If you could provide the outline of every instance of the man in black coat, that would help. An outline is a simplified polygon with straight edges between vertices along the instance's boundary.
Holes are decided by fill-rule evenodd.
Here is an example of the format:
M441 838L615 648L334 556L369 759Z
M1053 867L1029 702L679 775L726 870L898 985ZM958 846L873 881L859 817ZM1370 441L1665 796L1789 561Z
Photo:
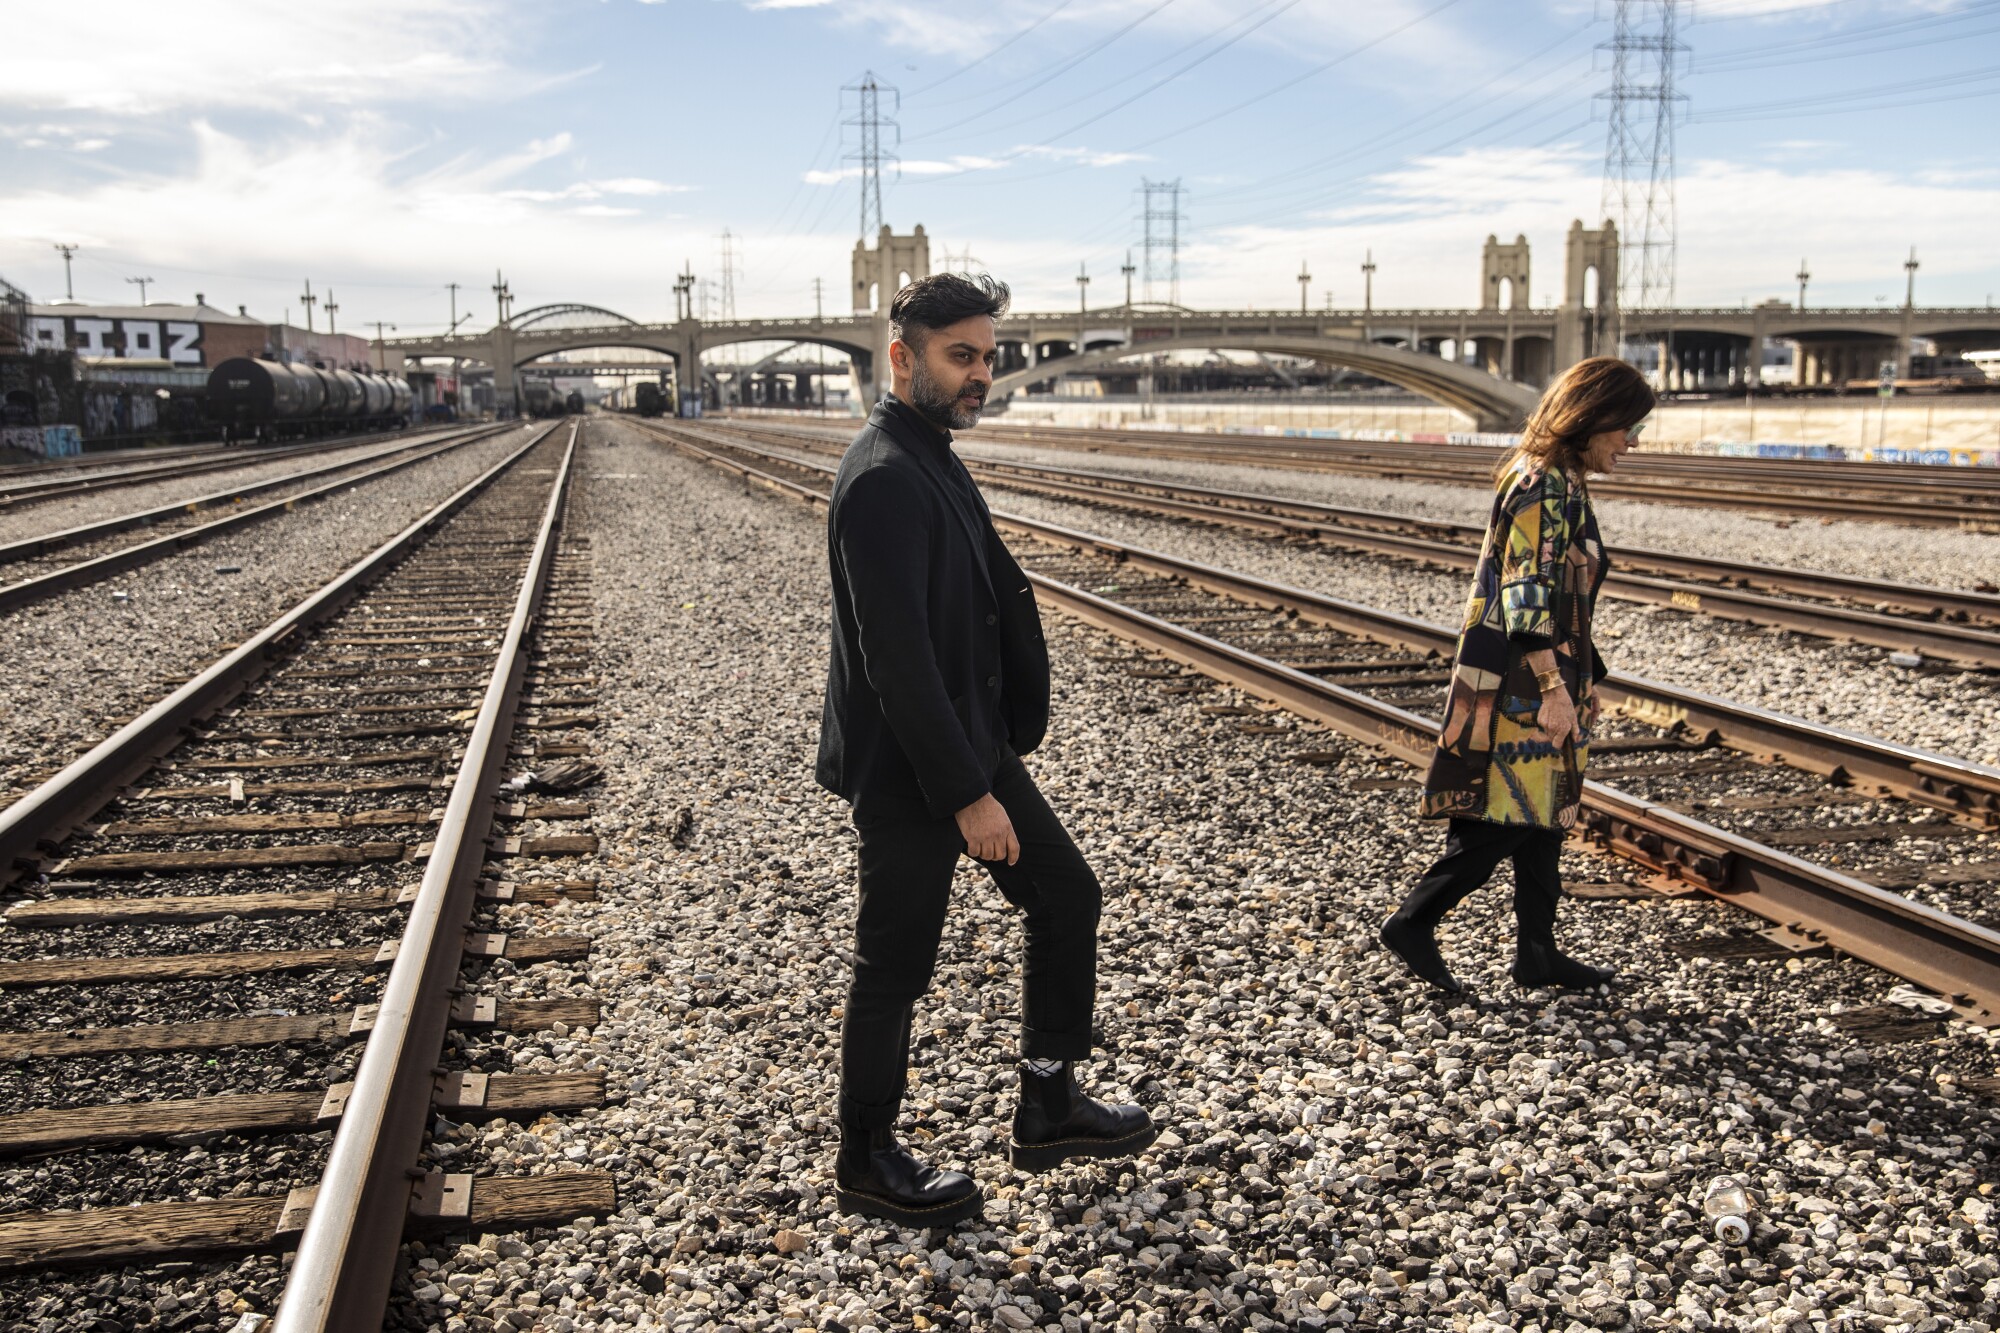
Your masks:
M907 1080L912 1013L931 981L955 866L961 853L978 861L1025 918L1021 1092L1008 1149L1016 1166L1042 1171L1073 1157L1130 1155L1151 1143L1157 1131L1141 1107L1097 1102L1077 1088L1071 1064L1091 1053L1099 883L1022 763L1047 730L1050 669L1032 586L995 531L982 496L953 451L951 431L976 424L993 377L996 317L1006 309L1008 289L992 280L945 273L920 279L897 293L890 308L892 388L845 454L832 492L828 523L833 609L832 651L817 769L819 783L851 802L860 845L854 971L843 1018L837 1194L843 1208L911 1225L944 1226L978 1212L982 1194L968 1175L929 1167L896 1141L894 1127Z

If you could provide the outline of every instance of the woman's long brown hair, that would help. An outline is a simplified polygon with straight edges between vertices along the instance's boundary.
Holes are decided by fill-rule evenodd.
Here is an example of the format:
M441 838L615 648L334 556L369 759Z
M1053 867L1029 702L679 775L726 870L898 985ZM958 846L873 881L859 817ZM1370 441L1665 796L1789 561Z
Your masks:
M1657 397L1637 368L1618 358L1595 356L1572 365L1548 387L1523 428L1520 444L1503 456L1495 470L1496 480L1504 477L1523 459L1547 466L1559 466L1581 479L1581 456L1591 436L1604 432L1630 429L1653 411Z

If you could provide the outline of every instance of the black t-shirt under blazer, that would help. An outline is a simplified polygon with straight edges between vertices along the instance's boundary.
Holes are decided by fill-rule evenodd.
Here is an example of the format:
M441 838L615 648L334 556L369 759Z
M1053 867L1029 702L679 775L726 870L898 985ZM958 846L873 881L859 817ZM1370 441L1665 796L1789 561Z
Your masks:
M1030 581L996 534L983 499L951 448L951 438L891 395L878 404L842 460L830 498L828 527L833 613L831 655L816 773L818 783L851 802L858 817L946 818L989 792L994 772L1005 753L1029 754L1045 736L1051 668Z

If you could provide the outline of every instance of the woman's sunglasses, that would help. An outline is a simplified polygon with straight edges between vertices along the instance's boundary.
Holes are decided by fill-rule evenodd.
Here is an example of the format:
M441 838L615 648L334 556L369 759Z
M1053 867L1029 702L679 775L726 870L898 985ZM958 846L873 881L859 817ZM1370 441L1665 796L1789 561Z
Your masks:
M1626 429L1626 433L1628 444L1636 445L1646 425L1645 421Z

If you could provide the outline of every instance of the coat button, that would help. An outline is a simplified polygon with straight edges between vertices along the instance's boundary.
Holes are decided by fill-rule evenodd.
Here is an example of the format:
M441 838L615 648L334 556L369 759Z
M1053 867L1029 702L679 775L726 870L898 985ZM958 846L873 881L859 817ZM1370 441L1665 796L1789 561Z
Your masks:
M997 675L987 677L986 684L990 688L999 686L999 679Z
M990 626L997 623L997 615L993 614L988 614L985 618L985 623Z

